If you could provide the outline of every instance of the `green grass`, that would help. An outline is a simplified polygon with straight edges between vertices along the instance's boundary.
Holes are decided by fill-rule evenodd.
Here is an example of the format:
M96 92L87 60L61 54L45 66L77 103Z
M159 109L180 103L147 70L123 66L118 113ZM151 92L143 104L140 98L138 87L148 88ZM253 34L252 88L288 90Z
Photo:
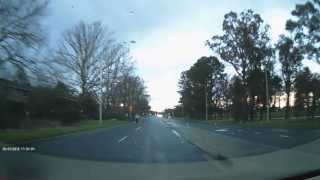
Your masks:
M18 130L0 130L0 142L11 144L17 143L21 143L33 140L52 137L67 134L79 132L84 131L88 131L93 130L99 128L108 128L128 123L128 121L121 121L114 119L110 119L112 120L107 120L103 122L104 123L100 125L97 121L91 120L81 121L78 123L71 126L63 126L52 128L40 128L36 129Z
M320 120L319 118L313 119L304 119L298 118L296 119L287 120L281 119L275 119L268 121L264 120L260 121L256 121L242 122L243 123L232 121L234 120L221 120L217 121L213 120L208 121L209 124L214 125L212 124L219 125L238 125L244 127L259 127L278 128L320 128Z
M296 119L292 120L280 120L262 121L258 121L248 122L240 124L241 126L248 127L261 127L280 128L320 128L320 119Z
M305 117L295 117L289 120L284 120L283 118L273 119L269 121L263 120L262 121L258 120L245 122L239 123L241 122L236 122L232 119L223 119L213 120L203 121L201 122L207 123L211 125L238 125L244 127L258 127L279 128L320 128L320 118L310 119L305 119ZM187 120L183 118L179 118L177 119L185 120ZM193 119L189 120L197 121L197 120ZM198 120L199 121L201 121L202 120Z

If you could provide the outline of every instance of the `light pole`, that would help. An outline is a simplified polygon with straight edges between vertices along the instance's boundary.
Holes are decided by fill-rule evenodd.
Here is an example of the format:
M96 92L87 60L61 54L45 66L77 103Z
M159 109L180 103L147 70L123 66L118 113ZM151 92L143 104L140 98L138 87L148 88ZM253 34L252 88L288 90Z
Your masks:
M206 82L205 89L205 120L208 121L208 97L207 88L207 84Z
M103 86L102 79L102 66L98 69L100 69L100 90L99 105L99 124L102 124L103 120L102 122L102 97L103 89L102 91Z
M269 98L269 94L268 79L267 69L267 65L266 63L265 70L265 78L266 86L265 84L266 88L266 106L267 110L266 115L267 117L266 118L268 122L270 119L270 109L269 104L270 106Z

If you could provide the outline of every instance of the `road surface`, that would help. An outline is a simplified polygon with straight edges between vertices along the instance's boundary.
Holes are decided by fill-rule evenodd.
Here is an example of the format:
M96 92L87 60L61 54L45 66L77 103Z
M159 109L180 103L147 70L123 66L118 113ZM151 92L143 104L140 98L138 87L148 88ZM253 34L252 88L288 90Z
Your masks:
M240 179L272 179L285 177L314 170L319 170L320 154L320 135L319 130L301 129L242 128L238 126L214 126L203 123L160 118L150 117L142 121L109 129L102 129L36 141L23 145L36 148L35 152L0 152L0 176L9 179L102 179L191 179Z
M261 128L244 128L237 126L214 126L203 123L193 122L188 121L168 120L154 117L150 117L138 123L132 123L128 125L109 129L102 129L92 132L85 133L48 139L49 140L36 141L26 146L36 147L36 153L64 157L89 160L124 162L145 162L149 163L156 162L167 162L171 163L178 162L205 161L209 158L217 158L212 151L201 148L191 141L181 133L180 128L185 127L194 127L206 130L209 133L220 134L245 140L251 143L251 146L239 145L235 151L242 152L240 155L248 155L255 146L263 144L266 147L274 147L272 148L262 148L254 154L261 153L265 153L276 150L293 147L315 140L320 137L320 131L307 129L283 129ZM218 152L224 156L229 157L229 155L222 152ZM213 141L216 136L212 136Z
M123 126L110 129L101 129L94 132L84 133L69 136L65 136L42 141L35 142L27 145L27 146L36 147L36 153L80 159L106 161L129 162L171 162L205 161L208 155L196 146L185 141L178 132L173 129L169 128L161 121L158 118L152 117L142 121L139 123L132 123L126 126Z

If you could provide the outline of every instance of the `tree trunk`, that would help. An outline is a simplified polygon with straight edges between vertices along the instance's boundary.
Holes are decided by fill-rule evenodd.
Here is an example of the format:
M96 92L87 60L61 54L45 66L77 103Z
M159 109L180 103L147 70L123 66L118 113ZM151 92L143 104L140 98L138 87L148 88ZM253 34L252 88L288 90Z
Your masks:
M290 101L289 97L290 99L290 91L288 90L286 90L286 96L287 94L286 103L285 116L285 120L288 120L289 118L289 114L290 112L289 113L290 106L289 101L290 103L289 99Z

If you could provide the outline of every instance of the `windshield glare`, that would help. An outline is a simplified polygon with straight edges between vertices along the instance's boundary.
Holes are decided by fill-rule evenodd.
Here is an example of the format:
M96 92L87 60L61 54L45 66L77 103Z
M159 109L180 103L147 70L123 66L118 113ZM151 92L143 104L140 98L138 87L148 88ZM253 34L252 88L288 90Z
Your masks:
M0 180L23 179L236 179L300 179L320 177L320 2L316 0L251 1L245 0L220 2L207 0L197 1L164 0L160 1L142 0L131 1L127 0L118 1L34 0L27 2L20 0L0 0Z

